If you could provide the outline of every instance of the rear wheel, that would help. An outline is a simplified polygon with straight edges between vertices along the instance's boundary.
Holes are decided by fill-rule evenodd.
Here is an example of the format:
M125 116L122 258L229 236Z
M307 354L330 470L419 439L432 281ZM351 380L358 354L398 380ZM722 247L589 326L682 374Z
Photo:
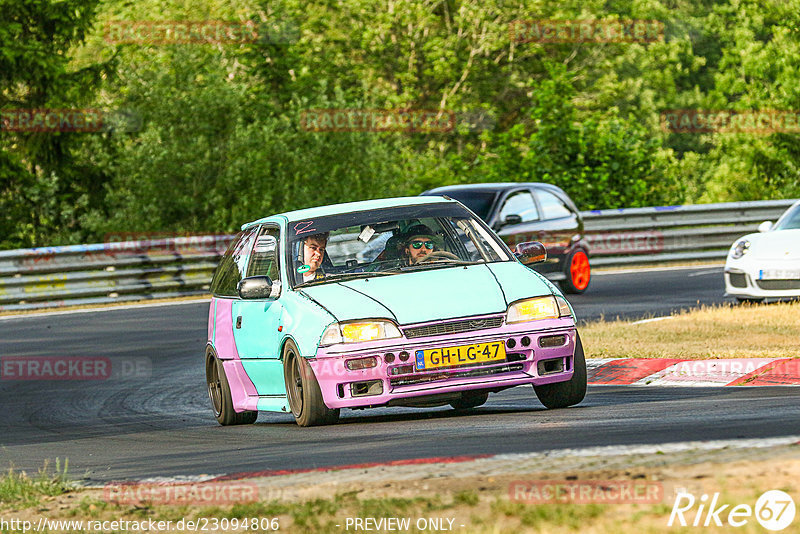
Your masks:
M290 409L295 418L298 425L303 426L314 426L332 424L337 423L339 416L339 409L330 409L324 404L322 394L319 385L307 360L299 354L295 344L291 341L287 341L283 351L284 373L287 396Z
M469 410L483 405L488 399L489 394L486 392L464 392L458 400L450 402L450 405L456 410Z
M585 250L581 248L576 248L565 258L565 269L564 271L566 278L558 282L565 293L576 294L583 293L587 288L590 282L591 276L591 270L587 254Z
M215 417L220 424L225 426L229 425L250 424L255 422L258 415L258 411L253 411L235 412L233 405L231 393L229 385L222 363L213 353L209 351L206 356L206 372L208 393L210 398Z
M577 404L584 399L587 387L587 373L584 353L580 336L576 333L576 344L573 362L573 375L570 380L563 382L534 386L535 393L542 404L546 407L551 409L556 408L562 408Z

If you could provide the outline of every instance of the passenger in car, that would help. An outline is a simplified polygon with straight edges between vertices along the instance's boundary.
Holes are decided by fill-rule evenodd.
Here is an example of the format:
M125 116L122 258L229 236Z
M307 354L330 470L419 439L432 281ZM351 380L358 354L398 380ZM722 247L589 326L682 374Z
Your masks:
M325 273L321 267L325 257L325 252L328 239L328 233L322 233L309 236L304 239L302 250L302 266L298 268L298 272L302 273L302 282L321 279L325 277Z

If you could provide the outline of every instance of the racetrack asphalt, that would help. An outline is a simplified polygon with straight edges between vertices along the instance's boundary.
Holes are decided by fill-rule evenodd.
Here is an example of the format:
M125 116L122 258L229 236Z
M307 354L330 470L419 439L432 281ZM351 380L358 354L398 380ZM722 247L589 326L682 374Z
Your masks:
M152 366L145 375L86 381L0 381L0 467L12 466L34 472L47 460L69 458L71 475L95 482L162 476L217 474L274 469L296 469L441 456L545 451L552 449L718 439L775 437L800 434L800 388L672 388L590 387L586 400L574 408L549 411L542 408L530 387L515 388L491 396L486 405L464 416L444 407L424 409L398 408L343 412L340 424L331 427L299 428L288 414L261 413L255 426L220 427L213 418L205 390L202 355L206 334L207 303L196 303L74 314L14 318L1 320L0 356L80 356L107 357L113 364L145 358ZM721 267L713 276L703 269L597 276L587 294L571 299L580 317L664 315L675 309L722 301Z
M590 321L599 319L612 320L616 318L635 319L668 315L675 311L692 308L701 305L717 305L725 303L736 303L735 299L724 296L723 266L672 268L664 270L620 271L602 272L594 274L589 287L583 295L567 295L568 300L572 303L579 321Z

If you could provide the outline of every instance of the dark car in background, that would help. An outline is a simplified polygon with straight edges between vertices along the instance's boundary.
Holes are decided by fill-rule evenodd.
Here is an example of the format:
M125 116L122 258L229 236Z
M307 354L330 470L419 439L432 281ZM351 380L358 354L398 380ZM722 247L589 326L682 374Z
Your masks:
M584 225L581 215L574 203L564 191L556 186L543 183L485 183L479 184L444 186L425 191L422 195L446 196L457 200L464 204L485 221L512 249L519 243L530 241L539 241L545 244L548 255L547 261L536 265L535 269L551 280L556 281L566 293L583 293L589 285L591 273L588 257L588 246L584 238Z

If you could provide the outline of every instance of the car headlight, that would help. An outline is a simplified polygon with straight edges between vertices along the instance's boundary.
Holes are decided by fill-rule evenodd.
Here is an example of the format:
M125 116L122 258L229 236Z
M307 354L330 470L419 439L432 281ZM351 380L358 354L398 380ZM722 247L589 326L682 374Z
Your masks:
M730 254L733 259L738 259L742 257L749 251L750 245L750 241L743 239L735 244L732 248Z
M507 324L524 322L563 317L572 315L570 308L567 302L563 297L557 296L546 296L522 300L511 304L508 309L506 319Z
M329 326L324 333L320 345L324 346L339 343L354 343L393 338L400 338L401 334L397 326L392 321L378 320L373 320L369 321L362 321L342 323L334 323Z

